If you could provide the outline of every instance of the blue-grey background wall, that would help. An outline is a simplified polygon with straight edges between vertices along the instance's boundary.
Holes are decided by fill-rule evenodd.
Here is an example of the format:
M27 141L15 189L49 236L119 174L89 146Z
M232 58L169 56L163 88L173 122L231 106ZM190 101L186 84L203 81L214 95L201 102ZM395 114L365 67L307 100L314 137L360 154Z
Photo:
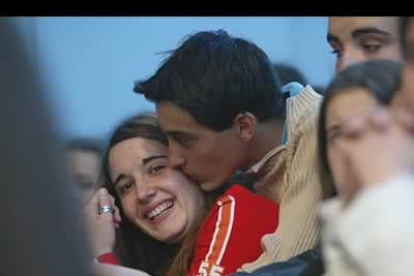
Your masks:
M273 62L284 62L298 67L305 75L310 83L325 86L333 75L334 67L334 58L326 41L327 17L21 17L19 22L28 44L39 61L39 69L45 80L50 95L49 99L62 137L69 138L80 136L106 136L118 122L127 116L145 110L154 110L153 105L132 91L134 81L151 75L165 56L159 53L176 48L186 35L203 30L223 29L234 35L249 39L263 49Z

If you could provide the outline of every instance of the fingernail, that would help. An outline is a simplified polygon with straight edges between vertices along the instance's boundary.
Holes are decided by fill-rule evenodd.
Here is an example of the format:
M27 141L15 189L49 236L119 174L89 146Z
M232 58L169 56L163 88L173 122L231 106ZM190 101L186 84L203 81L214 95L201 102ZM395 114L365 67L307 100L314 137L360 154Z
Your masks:
M100 189L99 193L102 195L106 195L106 189L102 188L103 189Z

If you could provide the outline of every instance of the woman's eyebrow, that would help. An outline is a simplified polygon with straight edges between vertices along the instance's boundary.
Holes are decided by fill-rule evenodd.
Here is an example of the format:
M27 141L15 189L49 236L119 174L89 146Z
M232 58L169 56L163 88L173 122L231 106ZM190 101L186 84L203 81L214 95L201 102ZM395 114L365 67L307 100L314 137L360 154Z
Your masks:
M152 156L145 158L142 160L142 164L145 165L149 163L150 162L155 159L164 158L166 159L166 155L156 155Z
M114 186L116 186L118 182L124 178L128 177L124 174L119 174L114 183Z

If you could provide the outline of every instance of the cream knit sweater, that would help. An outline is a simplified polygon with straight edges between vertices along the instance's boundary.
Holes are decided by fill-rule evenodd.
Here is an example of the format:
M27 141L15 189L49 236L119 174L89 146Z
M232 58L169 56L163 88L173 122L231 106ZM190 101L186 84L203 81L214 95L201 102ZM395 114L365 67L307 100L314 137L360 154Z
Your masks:
M264 178L255 184L258 192L280 203L279 226L274 233L266 235L262 238L263 253L256 261L243 265L241 271L250 272L271 263L284 261L301 253L306 250L314 247L320 238L320 229L317 218L322 197L322 189L319 181L317 167L317 145L316 141L317 133L317 119L319 107L322 97L318 94L308 85L296 97L287 99L287 109L286 120L288 127L288 141L286 145L282 145L271 151L272 156L265 161L262 165L266 171Z

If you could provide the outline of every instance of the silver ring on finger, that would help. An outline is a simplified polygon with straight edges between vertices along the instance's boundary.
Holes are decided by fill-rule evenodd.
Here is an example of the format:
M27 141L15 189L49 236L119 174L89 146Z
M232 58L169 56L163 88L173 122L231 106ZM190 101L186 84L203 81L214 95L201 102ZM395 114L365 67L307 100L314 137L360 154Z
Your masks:
M99 207L99 215L105 213L111 213L115 210L111 207L113 206L108 205L104 205L106 206Z

